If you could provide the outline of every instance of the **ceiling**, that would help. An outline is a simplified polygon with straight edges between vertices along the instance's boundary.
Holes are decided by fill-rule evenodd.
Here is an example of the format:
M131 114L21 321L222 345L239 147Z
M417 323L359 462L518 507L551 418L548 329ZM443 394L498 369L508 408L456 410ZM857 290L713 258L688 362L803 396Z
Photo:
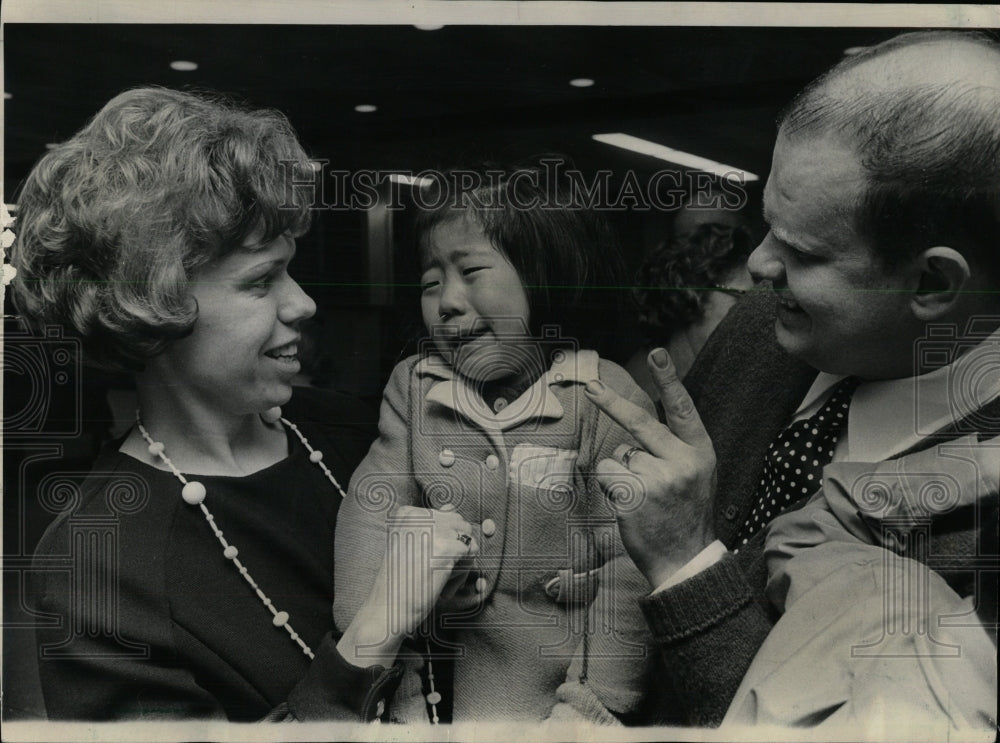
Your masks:
M544 152L568 153L580 169L651 172L669 165L592 141L593 133L622 131L766 176L776 113L798 88L842 57L845 49L889 38L895 29L682 27L450 26L427 32L411 26L309 25L242 25L6 24L4 28L5 81L4 178L8 197L49 143L67 138L111 97L125 88L148 84L215 89L235 94L255 105L276 107L289 115L310 154L331 160L331 167L418 170L483 159L506 161ZM177 72L168 63L180 59L197 62L197 72ZM570 78L594 78L592 88L570 87ZM355 104L376 104L375 113L357 113Z

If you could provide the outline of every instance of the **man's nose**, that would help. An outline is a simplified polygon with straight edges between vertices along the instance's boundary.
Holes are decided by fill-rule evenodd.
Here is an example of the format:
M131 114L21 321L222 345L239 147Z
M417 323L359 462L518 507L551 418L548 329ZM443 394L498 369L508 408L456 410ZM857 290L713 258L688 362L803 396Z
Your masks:
M777 252L775 242L769 231L764 239L750 255L747 262L747 268L755 282L759 282L767 280L774 282L782 278L784 271L784 266Z

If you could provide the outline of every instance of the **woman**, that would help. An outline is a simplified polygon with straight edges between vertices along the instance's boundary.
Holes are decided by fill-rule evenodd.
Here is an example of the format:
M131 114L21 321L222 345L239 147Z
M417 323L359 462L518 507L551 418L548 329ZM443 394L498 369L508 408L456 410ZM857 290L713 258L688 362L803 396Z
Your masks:
M377 583L355 622L338 633L332 622L334 532L344 484L373 437L369 413L349 398L293 388L300 323L314 314L315 304L288 274L296 240L309 226L309 163L285 117L275 112L248 111L218 100L164 89L137 89L117 96L76 136L49 152L33 170L22 190L12 261L18 271L14 298L23 316L34 326L58 324L79 338L87 362L133 373L139 401L134 427L102 453L83 486L43 536L35 556L40 567L71 558L72 571L43 571L35 593L39 611L60 618L60 625L39 630L40 672L47 711L52 718L97 719L223 716L229 719L381 719L401 671L393 667L400 644L433 606L453 568L478 550L470 526L454 513L409 508L399 513ZM400 558L416 566L417 587L386 580ZM424 551L401 556L399 542L422 544ZM98 522L111 525L98 542L92 536Z
M666 348L681 378L685 376L708 337L729 311L738 297L752 287L752 280L746 268L746 261L755 246L746 227L711 222L699 224L658 249L643 262L634 296L639 309L639 325L647 340L628 362L626 369L649 396L656 402L658 392L645 364L649 352L660 345Z

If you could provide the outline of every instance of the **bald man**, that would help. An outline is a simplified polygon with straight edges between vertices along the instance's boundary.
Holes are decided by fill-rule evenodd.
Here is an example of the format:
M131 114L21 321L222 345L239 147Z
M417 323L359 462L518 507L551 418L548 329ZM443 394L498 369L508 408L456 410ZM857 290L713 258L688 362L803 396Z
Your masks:
M977 625L975 609L995 600L995 561L977 553L976 535L992 527L982 516L996 501L996 473L977 471L978 455L1000 431L1000 97L1000 48L988 38L946 31L902 35L845 60L802 91L781 118L763 205L769 232L749 259L749 270L765 290L740 305L719 328L688 378L690 393L681 386L667 354L653 350L648 361L667 413L665 427L597 382L588 386L590 398L642 444L600 464L599 477L612 503L622 480L643 483L646 499L617 513L622 540L653 591L640 602L664 656L673 720L698 725L719 725L742 683L739 719L805 726L882 708L880 724L907 717L907 699L950 727L995 725L996 653L974 667L961 665L981 642L937 642L938 624L916 626L908 620L941 618L940 604L916 618L880 597L898 597L894 562L883 572L872 567L901 555L933 570L920 600L965 607L965 618L950 625ZM808 574L813 608L787 632L775 624L787 606L764 595L768 572L763 546L773 519L826 496L837 485L850 538L872 550L867 574L846 580L823 574L835 564L814 558L825 533L784 567L784 577ZM921 512L866 511L876 480L890 493L914 495ZM913 681L905 692L878 698L877 687L853 684L864 661L868 680ZM965 456L970 466L950 479L936 469L934 457ZM990 709L957 712L969 687L992 699ZM972 681L961 689L934 677L935 662ZM828 626L847 630L836 642L816 643ZM782 651L754 660L770 634ZM828 652L801 662L806 646ZM932 484L945 496L928 506ZM884 637L849 634L861 626ZM757 686L746 689L748 668ZM857 697L877 696L874 706Z

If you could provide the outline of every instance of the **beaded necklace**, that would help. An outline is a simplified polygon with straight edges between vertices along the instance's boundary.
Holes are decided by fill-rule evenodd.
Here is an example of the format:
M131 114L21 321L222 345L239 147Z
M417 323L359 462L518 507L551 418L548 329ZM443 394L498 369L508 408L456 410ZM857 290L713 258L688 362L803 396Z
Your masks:
M236 546L229 543L215 522L215 518L204 503L207 493L205 486L196 480L188 480L176 467L166 454L164 444L153 439L142 423L140 410L136 409L136 423L138 431L147 444L149 455L158 457L182 484L181 497L187 504L200 507L208 524L223 548L223 556L230 561L255 592L263 604L272 613L272 622L275 627L284 627L292 641L297 644L305 655L311 660L315 657L312 650L293 629L287 612L278 610L270 599L260 588L238 557L239 552ZM297 426L282 416L280 407L274 407L261 414L261 419L268 424L279 422L292 431L309 453L309 460L318 466L344 499L346 494L336 478L323 461L323 453L313 448ZM426 639L427 671L430 690L425 699L431 707L431 724L438 724L437 704L443 699L435 688L430 641Z
M148 445L148 454L159 458L182 484L181 496L186 503L200 508L209 526L222 546L224 558L230 560L272 615L272 622L275 627L283 627L288 633L290 638L308 658L313 659L315 654L291 626L288 613L277 609L271 600L260 588L238 557L239 552L236 546L229 543L215 522L215 518L204 502L207 494L205 486L196 480L188 480L175 466L166 454L164 444L154 440L143 425L138 408L136 414L137 429ZM294 433L309 453L309 460L320 468L342 497L346 499L346 494L332 473L323 461L323 453L313 448L295 424L282 417L280 407L275 407L261 414L261 418L265 423L273 424L279 421Z

